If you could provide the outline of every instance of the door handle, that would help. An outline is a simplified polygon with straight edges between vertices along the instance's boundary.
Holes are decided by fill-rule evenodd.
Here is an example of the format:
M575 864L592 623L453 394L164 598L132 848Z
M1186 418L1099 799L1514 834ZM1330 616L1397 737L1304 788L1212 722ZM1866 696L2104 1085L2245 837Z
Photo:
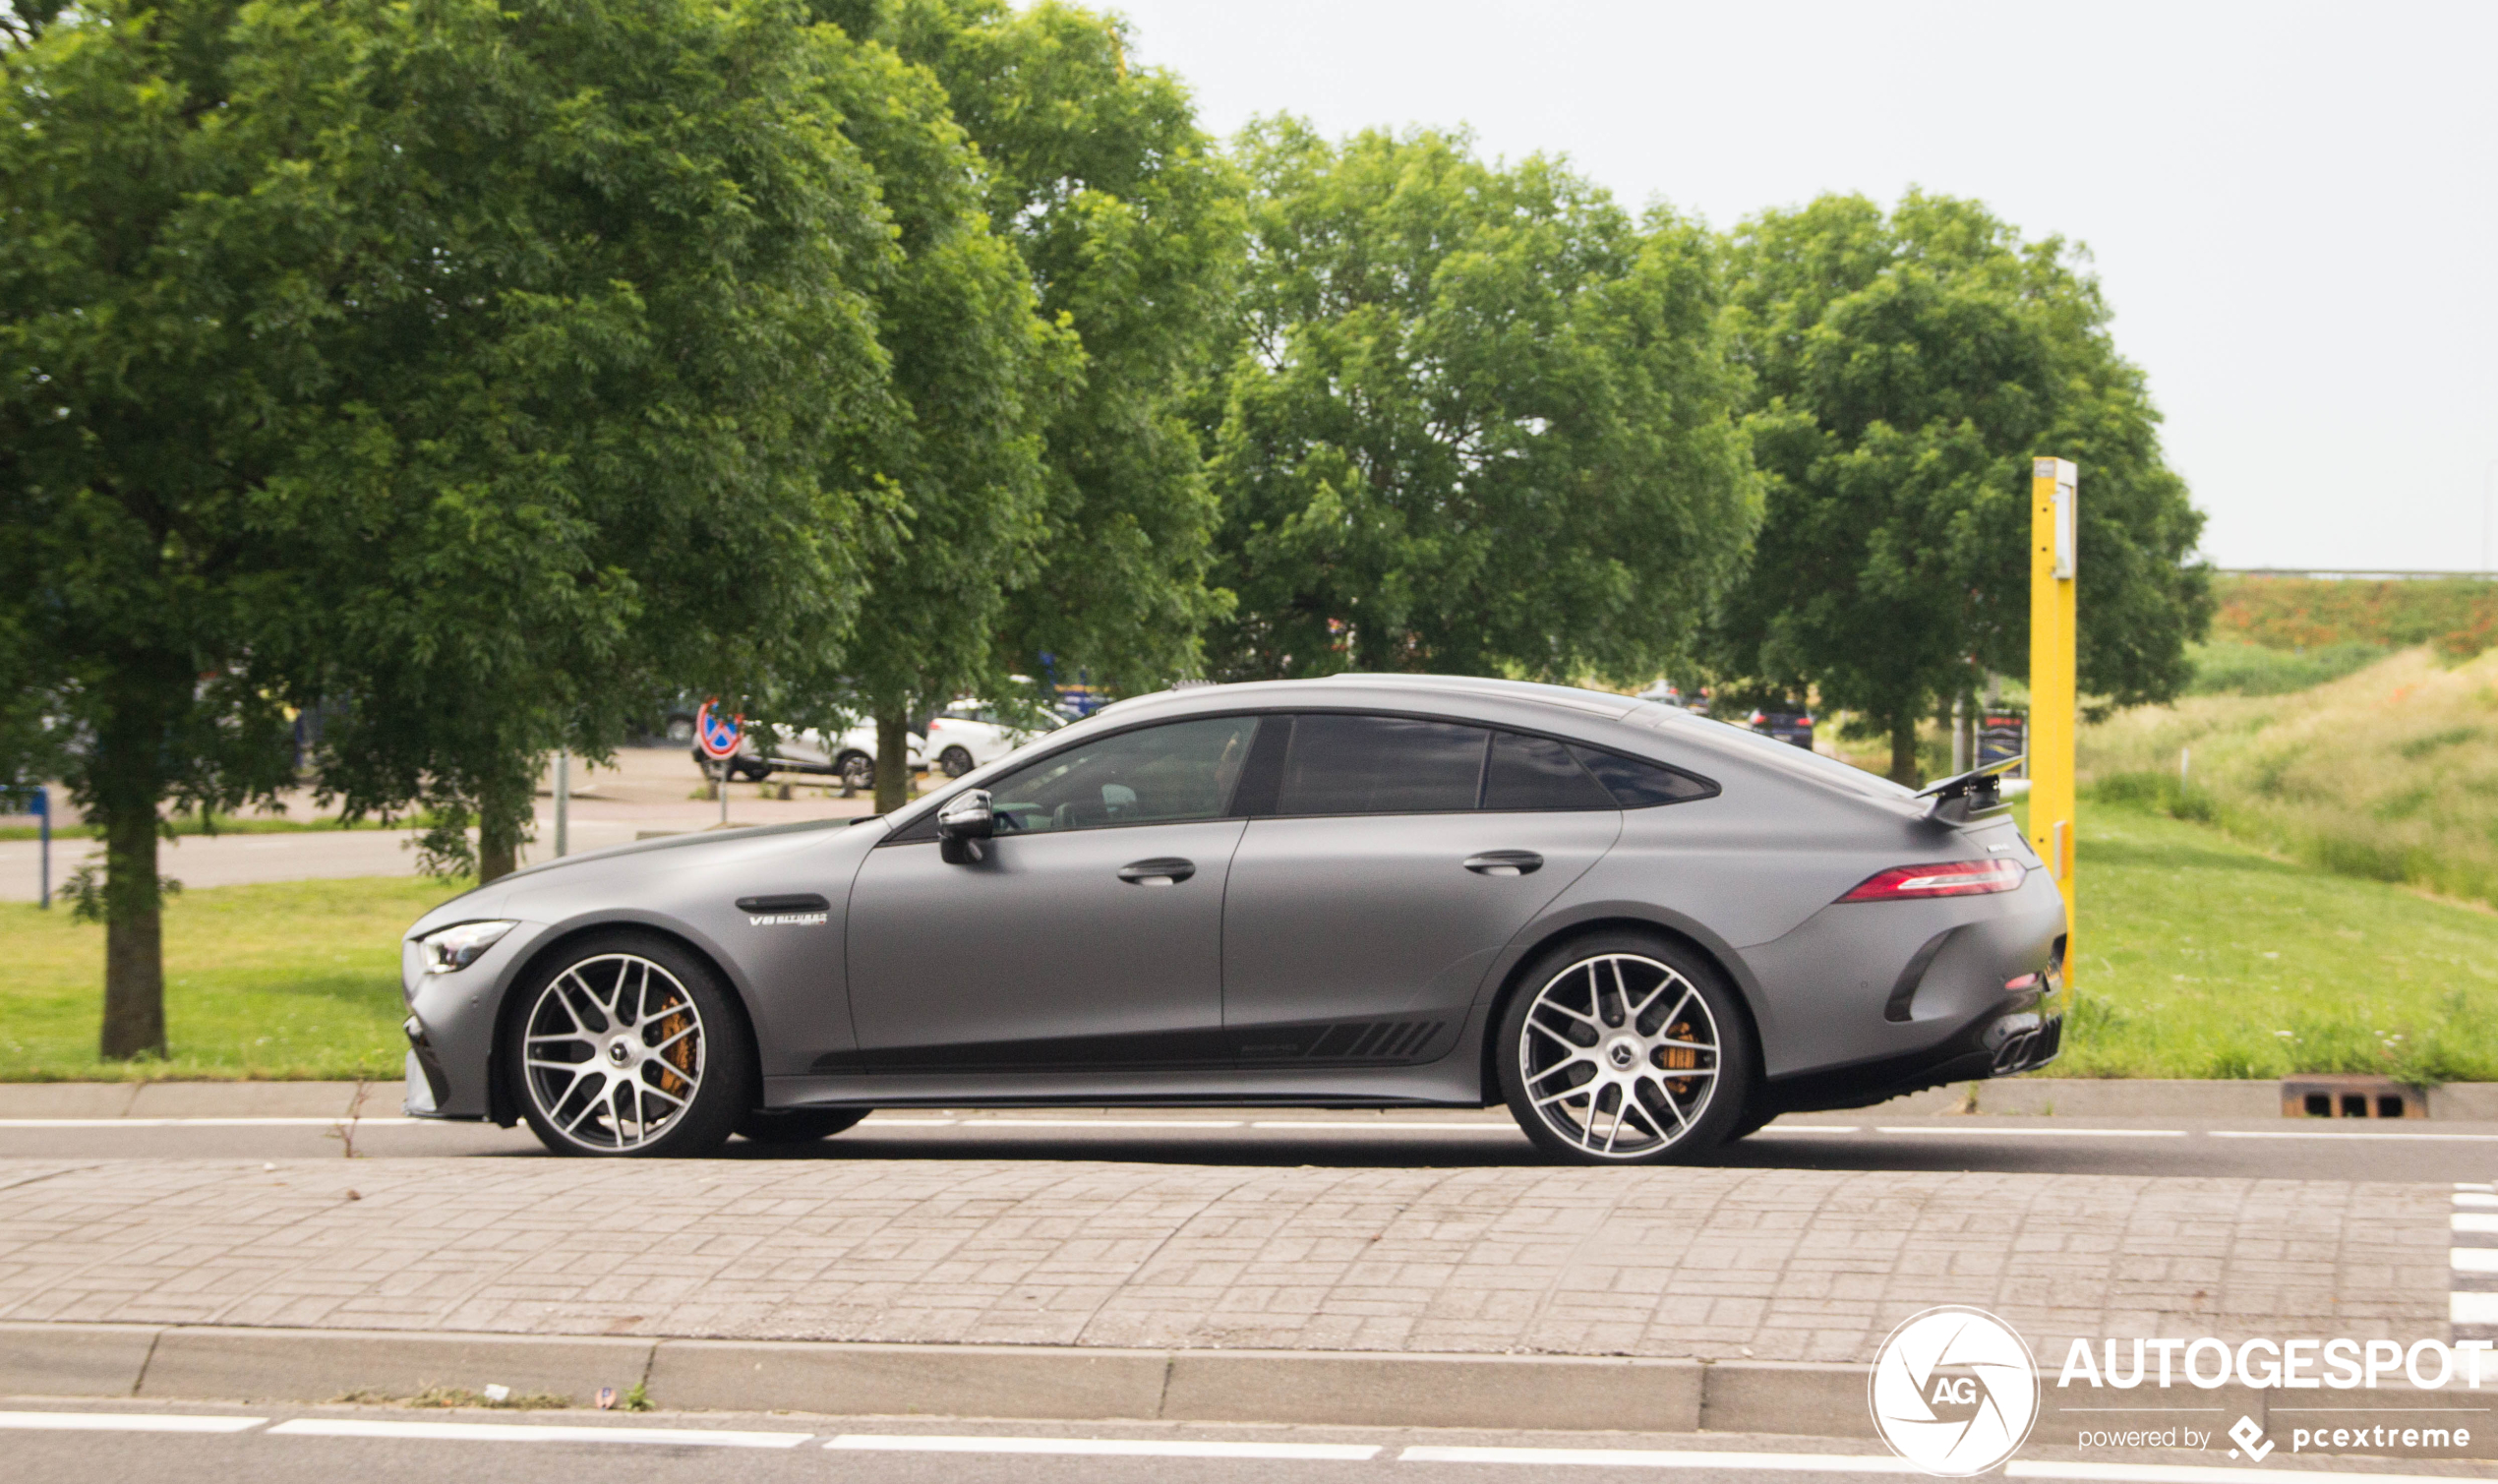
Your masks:
M1119 868L1117 874L1121 880L1134 884L1153 886L1165 886L1179 883L1191 877L1196 869L1193 861L1182 858L1157 858L1131 862Z
M1540 854L1530 851L1503 850L1479 853L1466 859L1463 864L1469 870L1487 876L1512 877L1532 873L1541 867L1545 861Z

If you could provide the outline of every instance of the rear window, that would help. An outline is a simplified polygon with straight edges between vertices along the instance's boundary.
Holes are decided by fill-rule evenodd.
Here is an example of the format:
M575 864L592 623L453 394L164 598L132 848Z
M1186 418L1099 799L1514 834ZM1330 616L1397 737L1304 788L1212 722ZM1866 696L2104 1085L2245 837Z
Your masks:
M1713 783L1658 764L1575 745L1570 750L1624 809L1638 808L1712 797L1719 792Z

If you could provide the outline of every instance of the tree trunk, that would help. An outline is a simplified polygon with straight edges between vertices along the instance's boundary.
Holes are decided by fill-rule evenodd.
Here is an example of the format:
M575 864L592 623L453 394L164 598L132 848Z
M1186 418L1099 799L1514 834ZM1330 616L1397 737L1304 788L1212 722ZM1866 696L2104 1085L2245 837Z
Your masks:
M909 801L912 778L908 758L909 732L907 710L877 715L877 753L875 765L874 806L878 814L892 813Z
M532 803L534 793L535 767L533 760L527 779L514 785L508 781L482 789L478 802L479 832L478 858L480 885L491 882L517 869L519 851L533 823Z
M104 1059L120 1060L166 1053L161 946L161 899L157 858L158 834L152 800L147 807L113 807L107 820L105 996L99 1052Z
M1888 775L1892 781L1915 787L1922 783L1917 753L1917 718L1912 714L1894 721L1890 729L1891 760Z

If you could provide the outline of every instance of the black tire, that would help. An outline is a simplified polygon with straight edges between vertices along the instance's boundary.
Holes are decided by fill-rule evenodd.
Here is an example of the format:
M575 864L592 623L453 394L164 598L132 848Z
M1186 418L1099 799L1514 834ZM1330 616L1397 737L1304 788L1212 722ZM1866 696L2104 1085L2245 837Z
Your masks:
M782 1109L752 1108L737 1122L736 1132L747 1140L760 1144L784 1146L813 1142L839 1134L857 1125L872 1110L865 1108L806 1107Z
M1739 1141L1758 1132L1780 1114L1776 1108L1755 1098L1727 1136L1727 1142Z
M1669 938L1631 930L1611 930L1584 935L1542 953L1523 971L1499 1025L1496 1058L1504 1098L1522 1130L1546 1156L1560 1161L1601 1164L1679 1163L1703 1159L1743 1125L1758 1062L1749 1020L1723 977L1705 957Z
M768 765L761 764L740 763L739 771L743 777L749 781L759 783L769 779L775 770Z
M973 769L975 763L970 751L959 745L952 745L944 749L939 758L939 766L947 778L959 778Z
M716 1153L760 1094L755 1053L742 1007L708 964L674 940L646 932L620 930L580 938L514 985L515 1004L500 1056L514 1102L541 1143L558 1156L598 1158L694 1158Z
M842 755L836 760L836 772L846 786L862 792L873 790L875 781L875 765L872 758L862 752L853 751Z

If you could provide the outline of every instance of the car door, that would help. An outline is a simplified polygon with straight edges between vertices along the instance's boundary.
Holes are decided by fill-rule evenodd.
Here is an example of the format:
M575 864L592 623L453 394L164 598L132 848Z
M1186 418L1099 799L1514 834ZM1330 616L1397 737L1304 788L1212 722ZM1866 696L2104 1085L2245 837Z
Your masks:
M1052 752L989 785L997 832L976 863L946 864L929 822L924 838L895 838L872 851L852 888L848 955L851 1000L862 1069L904 1071L1005 1069L1103 1071L1185 1067L1222 1063L1220 978L1221 908L1229 863L1244 827L1229 798L1252 744L1257 719L1234 716L1178 721L1094 738Z
M1224 1019L1243 1063L1393 1063L1431 1059L1449 1049L1490 963L1514 934L1610 848L1622 826L1615 801L1560 742L1448 720L1307 712L1290 719L1289 740L1262 734L1257 777L1274 773L1272 798L1256 800L1227 886L1223 940Z

